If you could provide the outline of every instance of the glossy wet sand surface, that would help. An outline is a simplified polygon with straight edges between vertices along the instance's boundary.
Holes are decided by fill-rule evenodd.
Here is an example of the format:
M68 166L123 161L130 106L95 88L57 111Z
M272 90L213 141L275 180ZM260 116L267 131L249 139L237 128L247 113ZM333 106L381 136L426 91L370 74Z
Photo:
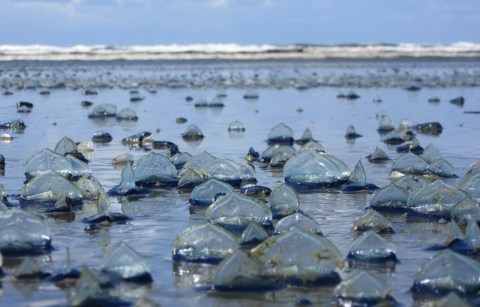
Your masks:
M307 126L326 151L346 162L352 169L360 158L367 172L367 181L381 187L388 184L393 160L385 164L371 164L364 158L378 146L394 159L399 156L394 147L380 142L375 114L382 109L388 113L396 126L405 118L419 123L439 121L445 130L438 136L416 134L421 145L434 144L445 159L451 163L460 177L468 171L470 164L479 158L480 115L463 112L480 110L480 86L465 86L473 80L460 80L471 77L478 83L479 67L462 61L444 63L426 62L322 62L318 64L292 61L276 62L208 62L196 61L180 64L177 71L174 64L151 63L132 64L119 62L57 64L25 63L17 66L9 64L2 75L3 84L18 74L25 78L41 80L56 74L60 79L78 66L84 69L76 74L78 80L87 80L90 87L95 88L95 80L111 80L112 88L97 88L98 96L84 96L80 88L51 89L51 95L39 95L39 88L32 90L11 88L13 95L0 97L2 109L1 122L19 118L28 126L23 133L5 130L14 137L12 142L0 142L0 152L6 159L5 173L0 179L9 194L18 194L24 182L25 162L34 152L47 147L52 149L62 137L67 136L78 142L89 140L98 129L108 132L114 137L110 144L96 144L93 153L87 157L93 174L107 190L120 182L120 169L112 166L111 159L122 153L131 152L136 160L153 149L148 145L142 148L123 146L120 139L142 131L151 131L153 139L175 142L181 151L197 154L206 151L215 156L241 162L251 146L260 152L268 148L265 140L270 129L281 121L291 127L298 139ZM187 204L189 194L173 189L158 190L155 196L126 201L111 198L112 211L120 211L132 217L132 221L122 225L116 224L91 234L84 231L85 225L79 219L88 213L78 212L74 221L48 217L47 221L52 232L54 250L50 254L36 257L48 272L65 266L65 249L69 246L74 265L99 268L106 247L123 239L147 259L151 266L154 281L151 286L119 285L111 292L133 302L144 296L163 305L202 306L246 305L290 305L303 297L316 304L334 302L331 287L289 288L277 291L256 293L220 293L204 289L214 271L213 266L171 262L171 251L174 238L186 228L203 222L203 210L191 215ZM394 267L366 267L389 285L397 302L407 305L422 300L409 292L415 273L425 261L437 253L425 249L436 243L441 243L446 235L444 224L435 222L409 222L403 214L387 215L396 233L384 236L395 244L399 261ZM362 214L372 194L309 193L300 195L300 208L319 222L324 236L334 242L345 257L355 237L351 230L354 220ZM17 283L11 281L11 273L19 263L13 259L4 259L4 272L0 303L38 306L66 304L71 291L63 291L51 283ZM115 119L95 120L87 118L88 112L99 103L112 103L119 109L128 107L136 111L139 118L138 122L119 122ZM284 180L281 170L255 164L258 184L273 188ZM294 84L312 77L348 74L335 87L319 83L303 92L293 88ZM194 108L197 98L211 99L219 92L227 93L223 108ZM180 136L188 124L196 124L206 137L201 142L187 143ZM175 89L167 83L183 75L203 82ZM383 69L390 71L386 77L397 81L368 84L369 72L383 73ZM351 123L363 137L348 143L343 135ZM34 103L33 112L26 114L17 113L16 104L20 100ZM247 130L242 133L228 133L228 124L235 120L243 122ZM233 82L230 87L216 79L209 83L209 76L223 75L247 82ZM336 99L337 94L352 89L362 97L356 100ZM128 90L136 87L146 99L130 103ZM257 83L255 73L260 77L276 76L288 81L281 87L266 77ZM424 85L420 91L411 92L404 90L402 84L408 85L416 82ZM466 98L464 108L453 105L448 101L459 96ZM242 97L251 88L259 94L259 99L247 100ZM347 265L340 275L346 279L355 269ZM91 100L95 105L87 109L81 106L82 100ZM395 69L407 76L406 80L395 78ZM442 86L421 83L437 78ZM176 124L176 117L187 117L188 123ZM155 93L148 92L144 84L154 84ZM441 103L433 104L427 100L438 95ZM24 209L40 213L44 209L36 206ZM446 79L454 77L457 71L460 85ZM119 84L130 84L131 88L120 88ZM186 102L185 96L193 97L195 101ZM359 82L355 77L363 76L366 81ZM434 76L419 81L418 76ZM453 178L446 183L457 184ZM372 102L376 98L381 98L382 102Z

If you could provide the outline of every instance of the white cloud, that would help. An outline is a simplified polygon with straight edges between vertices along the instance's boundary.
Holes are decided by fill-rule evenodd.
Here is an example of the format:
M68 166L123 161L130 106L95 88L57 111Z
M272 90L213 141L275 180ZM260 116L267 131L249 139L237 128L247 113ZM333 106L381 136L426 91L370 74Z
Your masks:
M210 4L209 5L214 8L227 6L229 4L229 0L210 0Z
M54 1L50 0L42 0L38 1L29 0L25 1L11 1L11 5L15 8L21 10L41 10L52 11L70 15L75 15L78 6L81 5L83 0Z

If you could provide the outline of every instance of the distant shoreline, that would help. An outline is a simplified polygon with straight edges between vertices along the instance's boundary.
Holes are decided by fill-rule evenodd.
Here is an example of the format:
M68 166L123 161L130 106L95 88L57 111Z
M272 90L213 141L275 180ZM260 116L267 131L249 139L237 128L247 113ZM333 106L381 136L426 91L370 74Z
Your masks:
M324 60L337 59L391 59L420 58L424 59L433 58L458 59L465 58L470 59L480 57L480 44L468 42L459 42L452 44L423 45L419 44L353 44L331 45L308 45L304 44L282 45L248 45L224 44L174 45L128 46L112 46L100 45L90 46L80 45L69 47L63 47L40 45L0 45L0 61L30 60L51 61L67 61L71 60L92 61L131 60L262 60L289 59Z

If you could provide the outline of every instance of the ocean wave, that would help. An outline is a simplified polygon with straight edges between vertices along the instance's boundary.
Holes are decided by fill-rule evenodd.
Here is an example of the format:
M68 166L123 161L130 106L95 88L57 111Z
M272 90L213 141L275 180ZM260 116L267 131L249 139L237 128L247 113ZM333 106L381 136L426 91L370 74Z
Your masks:
M458 42L450 44L415 44L411 43L389 44L357 44L323 45L296 44L288 45L277 45L273 44L251 45L228 44L154 45L111 46L107 45L78 45L66 47L43 45L0 45L0 60L105 60L130 59L134 60L159 59L213 59L217 58L232 59L298 58L311 59L342 58L388 58L411 57L480 57L480 44L471 42Z

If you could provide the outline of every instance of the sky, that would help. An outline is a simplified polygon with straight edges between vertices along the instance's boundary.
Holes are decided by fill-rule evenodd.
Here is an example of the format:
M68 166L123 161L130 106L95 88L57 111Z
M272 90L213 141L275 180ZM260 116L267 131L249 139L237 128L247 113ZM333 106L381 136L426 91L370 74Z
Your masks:
M0 0L0 44L28 45L35 44L63 46L83 45L142 45L175 44L237 43L242 45L257 44L279 44L283 45L297 43L320 44L369 43L452 43L460 41L480 42L480 0L474 0L190 0Z

